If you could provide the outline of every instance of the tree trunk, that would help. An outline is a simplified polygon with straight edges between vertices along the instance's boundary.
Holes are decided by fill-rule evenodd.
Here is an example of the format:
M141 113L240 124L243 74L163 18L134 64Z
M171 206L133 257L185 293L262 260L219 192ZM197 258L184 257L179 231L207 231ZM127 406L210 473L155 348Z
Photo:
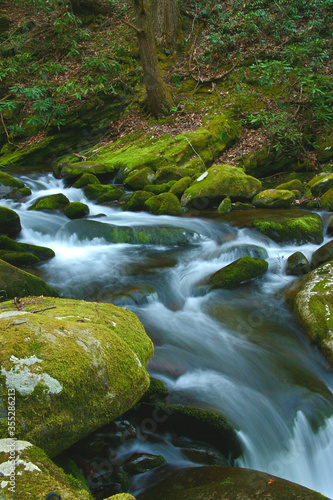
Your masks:
M149 0L134 0L134 7L136 26L140 57L143 69L145 86L146 88L149 111L158 118L169 113L173 104L173 100L170 91L164 83L161 74L158 62L157 53L153 31L151 11Z
M156 41L158 45L164 48L171 49L174 45L176 41L179 27L179 13L177 0L151 0L152 10L153 27Z
M70 2L73 12L77 12L80 11L81 7L80 2L80 0L70 0Z

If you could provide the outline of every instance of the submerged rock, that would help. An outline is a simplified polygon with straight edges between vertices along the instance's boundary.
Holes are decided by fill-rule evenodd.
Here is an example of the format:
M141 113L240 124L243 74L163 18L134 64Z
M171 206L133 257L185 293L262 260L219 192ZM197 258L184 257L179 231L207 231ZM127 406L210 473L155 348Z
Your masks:
M170 226L136 226L132 227L122 226L118 226L91 220L74 220L67 223L58 231L57 236L67 237L74 234L81 240L87 239L91 240L95 238L102 238L111 243L145 244L152 245L186 245L192 243L199 235L193 231L187 229Z
M246 175L241 168L228 165L214 165L207 170L191 184L189 188L184 193L181 199L182 206L192 206L197 209L206 208L212 203L220 203L227 195L233 200L250 200L261 190L261 182L253 177Z
M262 191L253 198L252 203L256 208L289 208L292 204L295 198L295 194L293 192L285 190L270 189Z
M46 498L46 494L50 492L54 492L61 495L61 498L69 500L92 500L90 493L83 489L77 481L73 480L73 476L68 476L49 459L44 451L26 441L7 439L0 439L0 460L1 482L1 491L6 499L26 500L29 498L37 500ZM11 469L10 464L13 457L13 452L16 459L15 474L15 497L11 484Z
M166 463L165 458L161 455L154 455L146 453L145 454L141 453L135 453L130 459L124 466L125 471L133 475L141 474L155 468L160 467Z
M304 330L311 342L318 346L332 368L333 368L333 274L333 261L331 260L312 271L305 276L299 279L286 290L285 298Z
M308 260L304 255L304 254L300 252L296 252L289 256L287 260L286 273L288 275L300 276L306 274L310 271L310 265Z
M19 312L11 302L3 303L0 315L0 329L3 339L3 348L0 354L1 371L0 396L5 397L10 387L16 391L16 436L20 439L26 439L39 446L52 457L69 447L77 441L125 412L137 402L149 386L149 377L144 367L153 353L153 346L138 318L131 312L110 304L92 303L74 300L40 297L28 302ZM1 437L7 437L6 417L3 413L0 427ZM42 308L42 314L34 312Z
M329 500L328 498L307 488L283 479L261 472L249 469L212 466L206 466L187 469L171 473L157 485L137 496L137 500L241 500Z
M0 206L0 235L15 236L21 231L21 224L19 215L15 211L2 206Z
M45 295L55 297L59 295L57 291L40 278L15 267L0 259L0 300L7 300L11 298L31 295L34 296Z
M247 256L240 258L216 272L211 277L207 283L214 288L224 288L233 287L263 275L268 270L268 264L265 260L258 258L257 259Z

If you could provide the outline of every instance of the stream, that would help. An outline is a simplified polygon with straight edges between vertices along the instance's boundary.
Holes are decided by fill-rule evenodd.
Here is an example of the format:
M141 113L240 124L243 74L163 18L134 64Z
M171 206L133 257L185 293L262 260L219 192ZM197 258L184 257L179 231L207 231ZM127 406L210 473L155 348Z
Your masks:
M64 181L55 179L51 174L36 174L19 178L32 189L32 195L22 203L2 199L3 205L14 209L20 216L23 229L19 241L50 247L55 251L56 257L32 270L60 292L61 296L92 301L110 302L130 309L137 314L155 345L155 354L148 366L149 373L165 383L170 392L169 401L213 410L227 417L238 432L244 452L235 465L259 470L300 483L333 499L333 375L322 356L308 341L284 303L282 290L296 278L285 275L287 257L298 250L309 258L318 246L312 244L281 246L248 229L239 229L217 217L201 217L186 215L180 217L156 216L146 213L124 212L116 206L100 206L86 200L82 190L65 187ZM194 230L200 235L191 246L171 247L106 243L103 239L87 239L80 242L75 234L66 237L58 231L68 220L64 215L26 210L40 196L63 192L72 201L84 201L90 208L90 219L121 226L152 225L168 225ZM202 283L206 277L243 255L257 256L255 245L266 250L270 270L260 279L231 290L203 291ZM188 466L188 460L173 451L172 445L165 444L161 453L175 466ZM155 453L154 445L145 444L145 452Z

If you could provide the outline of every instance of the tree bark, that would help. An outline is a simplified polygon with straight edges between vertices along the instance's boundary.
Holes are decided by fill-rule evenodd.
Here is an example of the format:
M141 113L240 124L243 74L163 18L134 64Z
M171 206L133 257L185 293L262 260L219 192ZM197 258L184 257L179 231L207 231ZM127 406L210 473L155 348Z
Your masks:
M145 86L146 86L148 106L151 113L158 118L169 113L173 103L171 93L163 81L159 66L155 41L152 24L152 18L150 4L150 0L134 0L134 8L136 24L136 30L138 41L140 57L143 69Z
M151 0L152 10L153 27L156 41L159 46L164 48L171 49L174 45L177 39L179 24L179 12L177 0Z

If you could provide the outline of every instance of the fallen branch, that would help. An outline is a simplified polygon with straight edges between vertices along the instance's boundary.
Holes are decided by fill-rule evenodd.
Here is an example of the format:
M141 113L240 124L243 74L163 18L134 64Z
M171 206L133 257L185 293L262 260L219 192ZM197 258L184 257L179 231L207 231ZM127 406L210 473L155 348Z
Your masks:
M207 79L201 79L203 78L196 79L193 75L192 78L200 84L212 83L213 82L215 83L220 81L222 80L235 69L238 65L238 61L237 61L232 68L221 75L217 75L211 78Z
M143 30L136 27L136 26L129 22L123 19L122 21L131 28L133 29L139 34L143 32Z
M54 306L50 306L40 309L36 309L32 311L29 312L34 313L40 312L51 309L56 308L55 304Z
M8 132L6 127L4 121L2 113L0 113L0 116L1 120L5 133L7 137L7 140L9 144L13 145L14 144L10 141Z

